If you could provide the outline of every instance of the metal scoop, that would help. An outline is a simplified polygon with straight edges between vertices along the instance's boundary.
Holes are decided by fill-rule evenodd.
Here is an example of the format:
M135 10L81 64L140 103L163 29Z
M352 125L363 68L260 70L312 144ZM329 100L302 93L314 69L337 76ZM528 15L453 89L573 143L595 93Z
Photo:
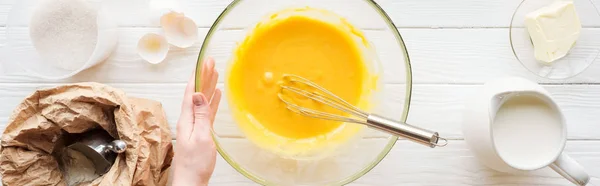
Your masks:
M83 136L74 143L67 147L80 152L88 158L94 163L95 169L97 174L102 175L110 170L118 154L125 152L127 146L125 142L121 140L116 140L109 135L106 131L99 129L95 129L82 134L80 135Z

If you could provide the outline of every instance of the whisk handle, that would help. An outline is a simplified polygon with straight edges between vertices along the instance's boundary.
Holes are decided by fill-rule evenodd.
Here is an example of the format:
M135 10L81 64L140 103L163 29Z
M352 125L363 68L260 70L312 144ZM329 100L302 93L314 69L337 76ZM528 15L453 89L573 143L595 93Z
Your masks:
M444 146L447 144L447 140L443 138L439 137L438 133L407 124L406 123L393 120L380 116L371 114L367 118L367 124L371 127L397 136L406 138L414 142L433 148L437 146ZM443 142L439 143L441 139Z

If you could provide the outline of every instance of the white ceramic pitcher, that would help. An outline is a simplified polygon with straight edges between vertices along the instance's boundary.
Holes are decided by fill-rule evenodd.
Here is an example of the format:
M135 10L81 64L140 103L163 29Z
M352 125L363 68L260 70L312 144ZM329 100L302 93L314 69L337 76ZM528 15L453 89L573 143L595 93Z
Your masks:
M481 90L471 97L464 114L463 132L467 143L480 161L487 166L498 171L512 173L516 173L534 170L549 166L558 173L577 185L586 185L589 181L589 176L579 164L563 152L567 136L565 120L560 110L547 91L538 84L522 78L511 77L492 81L485 84ZM515 127L507 129L512 131L506 133L506 128L499 129L496 125L500 123L497 115L502 106L512 99L516 100L517 96L526 96L518 98L525 100L539 99L540 103L544 103L548 110L555 111L551 118L556 118L557 122L541 122L544 120L535 120L536 117L522 117L528 122L521 122ZM548 150L523 153L518 153L536 148L543 148ZM518 108L511 107L512 110L503 110L504 114L509 111L522 112ZM501 142L513 139L514 143L508 143L501 144ZM530 127L526 131L512 130ZM502 134L498 130L505 130ZM546 140L535 141L540 139Z

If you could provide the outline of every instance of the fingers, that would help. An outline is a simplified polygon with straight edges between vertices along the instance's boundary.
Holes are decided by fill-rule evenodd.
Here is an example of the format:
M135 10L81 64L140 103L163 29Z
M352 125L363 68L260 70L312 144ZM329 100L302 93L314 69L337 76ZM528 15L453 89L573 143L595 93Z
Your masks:
M193 113L194 119L192 133L192 134L205 135L209 134L210 133L211 119L212 112L211 111L210 104L206 98L202 93L195 93L193 96L193 104L194 104L193 108L194 114Z
M184 97L182 107L182 116L184 113L184 111L189 111L187 112L191 113L192 101L192 95L194 94L195 90L195 72L189 79L184 93Z
M214 92L215 86L216 86L216 82L218 79L218 73L216 73L215 67L215 63L214 59L210 58L207 58L204 62L203 68L203 72L202 77L203 77L202 82L202 87L201 92L206 96L210 96L207 98L211 98Z
M206 98L212 99L212 98L214 95L218 79L219 74L217 73L219 72L214 71L212 74L212 76L209 83L207 84L209 85L205 91L203 91L204 95L210 96Z
M219 105L221 99L222 93L220 89L216 89L213 96L211 101L210 103L210 107L212 112L211 115L211 127L214 122Z
M215 69L214 64L215 66L215 60L211 58L207 58L203 66L203 69L205 73L203 76L206 79L203 79L202 93L210 100L211 115L211 127L215 117L221 97L221 91L219 90L217 94L216 87L218 80L219 74ZM216 99L214 97L218 96Z
M183 136L184 133L188 135L192 128L193 114L193 109L192 96L194 92L195 82L195 75L192 75L189 80L185 90L183 99L179 121L177 125L177 131L179 136L180 132Z
M202 65L202 83L201 87L200 92L205 93L206 89L209 87L212 76L214 65L214 60L210 59L212 58L208 58L206 59L205 59L203 64ZM203 94L206 95L213 95L211 94Z
M209 134L211 128L216 115L222 94L220 90L216 89L216 85L218 81L219 74L215 71L215 62L213 58L208 58L202 63L200 91L199 93L194 93L194 81L192 77L186 89L186 94L184 98L184 105L182 108L182 118L186 110L187 111L186 115L191 116L193 122L188 122L190 126L178 126L178 130L186 130L182 132L191 132L191 134L205 135ZM187 110L184 108L192 108ZM190 101L186 103L186 100Z

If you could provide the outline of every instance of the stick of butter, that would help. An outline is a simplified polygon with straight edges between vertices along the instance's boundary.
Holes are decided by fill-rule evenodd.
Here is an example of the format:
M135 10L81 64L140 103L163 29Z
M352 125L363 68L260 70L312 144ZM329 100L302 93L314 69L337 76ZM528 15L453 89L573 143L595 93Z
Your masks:
M526 15L525 21L525 25L528 31L534 47L534 55L537 60L547 63L550 63L565 56L574 45L576 41L580 36L581 24L572 1L561 1L559 0L548 6L539 9Z

